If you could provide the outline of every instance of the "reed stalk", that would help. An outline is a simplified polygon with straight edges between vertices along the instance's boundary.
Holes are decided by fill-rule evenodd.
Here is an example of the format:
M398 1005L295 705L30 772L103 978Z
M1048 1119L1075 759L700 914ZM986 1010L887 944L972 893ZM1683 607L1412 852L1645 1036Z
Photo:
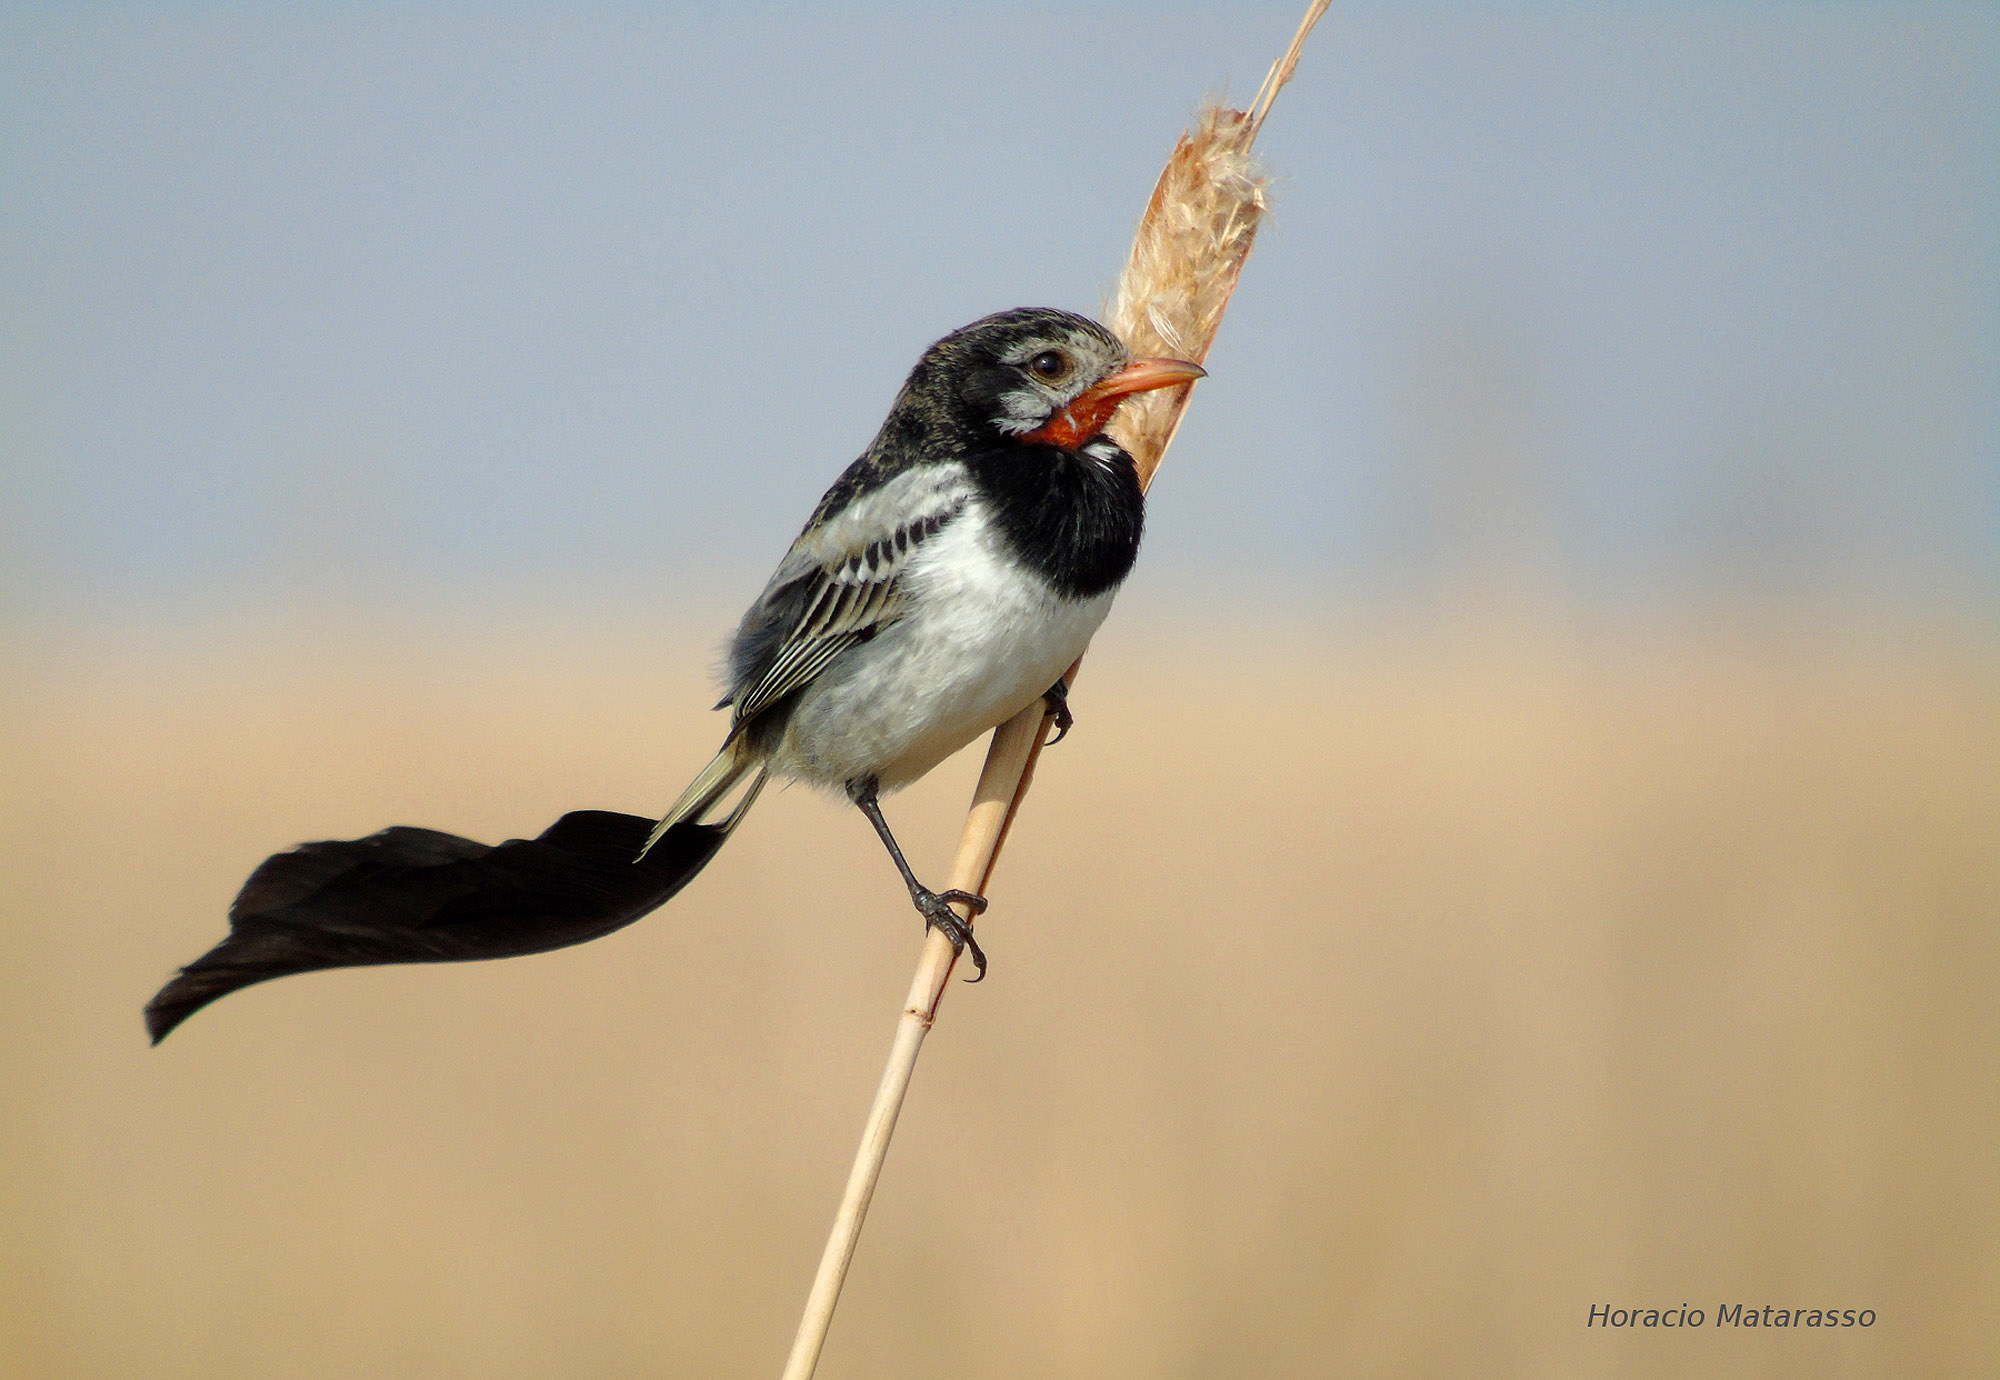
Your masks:
M1247 111L1207 101L1170 156L1143 214L1107 322L1135 355L1165 355L1204 362L1266 209L1266 180L1250 150L1277 93L1290 78L1305 40L1330 0L1313 0L1286 53L1273 65ZM784 1380L809 1380L816 1367L924 1038L934 1021L958 957L948 939L933 929L927 936L849 1178L783 1374ZM946 886L987 896L998 856L1030 784L1052 720L1038 701L995 730ZM1140 394L1126 402L1110 430L1135 459L1142 486L1149 485L1180 424L1193 384ZM1066 676L1073 686L1081 661Z

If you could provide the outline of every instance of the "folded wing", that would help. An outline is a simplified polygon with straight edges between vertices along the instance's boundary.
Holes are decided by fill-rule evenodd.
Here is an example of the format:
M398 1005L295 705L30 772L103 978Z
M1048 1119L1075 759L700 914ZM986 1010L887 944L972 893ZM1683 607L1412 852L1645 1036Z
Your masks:
M904 576L916 552L946 528L964 509L966 494L962 471L950 467L909 472L844 510L837 519L807 528L740 626L731 649L732 684L719 707L733 706L735 728L811 682L847 649L873 636L902 616L905 606Z

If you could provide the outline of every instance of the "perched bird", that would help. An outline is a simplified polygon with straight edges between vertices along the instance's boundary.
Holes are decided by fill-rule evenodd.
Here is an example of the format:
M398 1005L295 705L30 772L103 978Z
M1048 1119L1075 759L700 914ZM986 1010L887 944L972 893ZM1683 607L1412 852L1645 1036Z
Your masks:
M844 792L879 833L926 924L941 929L985 971L985 959L950 902L983 912L983 897L926 889L911 872L878 802L1040 697L1049 700L1061 738L1071 724L1062 677L1102 622L1139 549L1145 504L1132 459L1103 429L1125 396L1201 378L1200 365L1164 358L1134 360L1112 333L1087 318L1051 309L1019 309L986 317L933 344L910 373L876 439L830 488L732 637L722 700L733 716L721 749L659 821L599 810L568 813L537 838L493 845L401 825L358 840L308 843L259 865L232 904L230 935L171 980L145 1009L154 1042L216 997L270 977L339 966L490 958L544 951L602 936L642 916L672 897L715 855L772 774Z

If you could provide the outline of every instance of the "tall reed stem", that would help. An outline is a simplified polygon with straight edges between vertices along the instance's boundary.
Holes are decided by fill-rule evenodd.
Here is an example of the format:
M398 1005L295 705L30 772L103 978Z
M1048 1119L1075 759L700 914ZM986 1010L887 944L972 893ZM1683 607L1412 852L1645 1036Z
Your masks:
M1203 362L1265 212L1264 179L1251 157L1251 146L1278 91L1290 78L1306 37L1330 1L1314 0L1285 55L1273 66L1247 112L1206 103L1170 158L1145 209L1108 321L1135 355L1167 354ZM817 1363L925 1036L933 1024L957 958L949 939L929 931L855 1160L783 1374L784 1380L809 1380ZM1040 702L996 728L946 887L986 895L1000 850L1026 793L1051 723ZM1193 386L1189 385L1138 395L1122 409L1112 432L1133 456L1143 485L1149 484L1178 426ZM1067 673L1072 685L1081 662Z

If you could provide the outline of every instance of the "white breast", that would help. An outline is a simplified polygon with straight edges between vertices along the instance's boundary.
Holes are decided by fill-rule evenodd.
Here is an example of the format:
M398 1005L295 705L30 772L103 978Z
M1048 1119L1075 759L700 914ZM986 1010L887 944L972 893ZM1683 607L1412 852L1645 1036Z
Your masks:
M1040 577L1012 563L1009 553L977 500L915 554L903 579L909 598L909 613L870 641L847 652L803 693L769 765L780 774L833 788L872 773L886 791L915 780L949 755L1042 695L1083 651L1109 611L1113 591L1080 602L1059 598Z

